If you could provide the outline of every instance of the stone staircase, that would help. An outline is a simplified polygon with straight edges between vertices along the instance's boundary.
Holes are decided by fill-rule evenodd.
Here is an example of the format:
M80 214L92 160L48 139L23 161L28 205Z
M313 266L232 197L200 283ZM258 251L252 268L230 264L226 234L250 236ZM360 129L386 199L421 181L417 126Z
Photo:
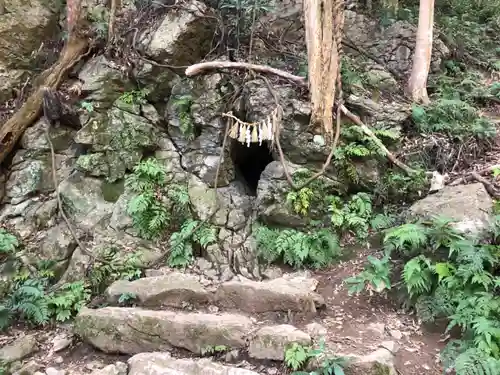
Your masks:
M317 323L310 323L325 304L323 297L315 292L317 281L309 277L292 275L266 281L254 281L243 279L214 284L200 276L172 271L161 275L142 278L131 282L118 280L108 288L105 294L108 306L95 309L83 309L78 315L75 322L75 332L86 342L105 353L118 353L132 355L128 362L128 374L139 375L173 374L196 375L252 375L266 372L262 361L283 361L286 347L293 342L309 346L322 332ZM358 357L347 374L387 375L392 373L392 348L385 346L382 355ZM215 347L225 353L221 357L227 362L237 362L245 357L248 369L220 364L209 358L193 359L214 352ZM133 297L134 307L118 307L123 296ZM387 372L373 372L378 366L387 364ZM275 363L280 369L276 374L287 373L281 363Z

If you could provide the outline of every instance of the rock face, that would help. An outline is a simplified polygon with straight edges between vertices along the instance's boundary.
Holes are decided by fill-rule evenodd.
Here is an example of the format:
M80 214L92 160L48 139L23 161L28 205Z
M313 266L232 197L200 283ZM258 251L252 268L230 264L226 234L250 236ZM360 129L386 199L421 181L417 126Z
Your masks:
M411 206L410 210L413 214L421 217L442 216L457 220L456 228L460 231L474 234L478 234L488 227L490 215L493 211L493 201L484 187L482 183L473 183L475 184L452 186L447 186L438 192L418 201Z
M3 2L5 8L0 16L1 17L0 28L0 103L10 98L12 88L20 84L29 74L29 69L32 68L34 54L33 51L37 51L43 42L55 35L57 24L57 15L55 6L55 2L34 0L25 1L15 0L7 0Z

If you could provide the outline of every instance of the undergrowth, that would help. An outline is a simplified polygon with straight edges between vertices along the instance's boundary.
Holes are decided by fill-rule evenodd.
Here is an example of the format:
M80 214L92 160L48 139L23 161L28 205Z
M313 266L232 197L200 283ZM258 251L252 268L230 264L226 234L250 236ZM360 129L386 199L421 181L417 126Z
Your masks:
M287 346L285 350L285 363L288 368L293 371L292 375L345 375L344 368L350 363L348 358L331 355L327 353L324 339L321 339L316 347L312 346L305 346L298 343L293 343ZM303 371L306 367L314 369L310 371Z
M132 280L143 275L137 263L130 258L120 259L116 257L114 251L105 252L102 256L110 263L103 264L97 263L93 265L88 277L84 280L57 284L52 262L40 262L29 267L24 263L23 250L21 245L13 234L4 229L0 229L0 257L3 264L9 267L2 270L8 273L7 277L0 283L0 330L4 330L14 322L20 321L33 326L42 326L52 321L65 322L72 318L95 296L101 293L105 288L115 280L123 279Z
M134 169L133 173L126 179L126 185L135 195L128 204L128 212L139 235L146 239L159 239L170 234L169 244L170 248L168 262L169 266L186 266L193 258L193 245L198 245L204 248L216 241L216 229L208 224L202 224L192 218L189 196L185 186L173 182L174 176L158 161L152 157L139 163Z
M383 242L384 250L382 258L370 257L368 265L362 273L346 280L351 287L349 293L359 293L366 289L372 292L382 292L391 288L391 272L394 279L400 273L400 280L395 285L403 288L407 296L406 306L414 309L423 321L430 322L443 318L448 320L447 332L458 328L462 333L461 339L450 341L441 354L443 363L446 368L454 368L457 375L483 375L498 374L500 370L500 275L498 271L500 263L500 216L495 216L488 232L482 237L466 235L457 231L453 225L453 221L442 218L435 218L429 221L420 221L409 223L387 230ZM392 260L396 257L403 258L404 266L402 270L394 269Z

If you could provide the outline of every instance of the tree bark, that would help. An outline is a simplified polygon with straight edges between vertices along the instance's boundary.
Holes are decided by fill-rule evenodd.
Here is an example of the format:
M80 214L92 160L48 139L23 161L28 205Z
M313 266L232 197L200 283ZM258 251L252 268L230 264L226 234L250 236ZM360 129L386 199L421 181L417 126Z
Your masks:
M89 41L85 38L77 38L75 37L70 39L64 48L57 62L50 68L40 75L44 77L41 83L27 99L23 105L0 129L0 162L1 164L14 148L17 142L21 137L26 129L34 123L40 115L42 103L43 87L47 87L52 89L56 89L63 79L66 72L78 61L82 58L89 46Z
M427 105L429 102L427 91L427 82L431 59L432 52L434 13L434 0L420 0L419 19L416 40L416 44L413 59L413 64L410 78L408 82L407 92L414 102L422 102Z

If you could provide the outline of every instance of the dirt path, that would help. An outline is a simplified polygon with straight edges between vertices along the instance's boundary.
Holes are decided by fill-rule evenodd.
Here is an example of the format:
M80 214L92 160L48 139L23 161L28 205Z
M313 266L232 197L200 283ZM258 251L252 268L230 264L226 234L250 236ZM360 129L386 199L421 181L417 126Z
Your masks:
M359 353L368 353L374 351L384 340L396 341L399 345L399 350L396 355L396 367L401 375L411 375L424 374L437 375L443 373L439 361L439 351L445 346L439 333L423 331L416 317L402 311L386 299L379 296L371 297L365 294L358 296L349 296L344 280L362 270L367 256L375 251L361 251L356 253L355 258L335 266L325 271L315 273L314 277L319 280L318 292L323 295L327 304L327 308L319 322L327 329L327 342L329 347L335 347L337 352L346 353L352 352Z

